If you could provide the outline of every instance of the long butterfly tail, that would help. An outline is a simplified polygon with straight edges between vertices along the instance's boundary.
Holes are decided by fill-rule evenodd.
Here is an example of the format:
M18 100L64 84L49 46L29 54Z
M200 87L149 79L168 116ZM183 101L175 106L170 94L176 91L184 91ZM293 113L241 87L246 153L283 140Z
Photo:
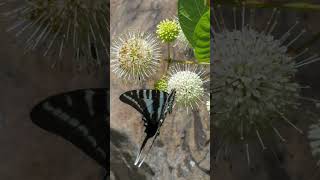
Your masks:
M141 155L141 153L149 138L149 136L146 136L141 146L137 157L135 161L134 165L137 165L140 159Z
M140 167L141 166L148 155L154 143L156 138L157 138L158 134L158 132L153 139L152 143L149 148L146 154L142 160L139 164L138 167Z

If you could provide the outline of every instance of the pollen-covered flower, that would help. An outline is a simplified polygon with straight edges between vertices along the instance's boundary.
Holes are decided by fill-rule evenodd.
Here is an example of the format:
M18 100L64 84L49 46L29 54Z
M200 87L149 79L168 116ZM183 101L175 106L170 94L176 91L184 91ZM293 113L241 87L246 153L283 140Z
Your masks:
M205 93L204 84L206 81L204 77L204 72L202 69L195 67L186 66L186 67L179 68L181 67L174 67L170 72L170 77L168 83L168 89L169 93L172 89L176 89L176 101L177 105L180 105L193 108L194 106L198 106L199 103L202 99Z
M168 43L172 42L178 37L179 33L179 26L176 21L166 19L162 21L157 25L157 29L156 31L158 38L162 40L162 42L164 42Z
M129 32L129 33L119 37L112 43L111 52L111 69L119 78L124 80L135 81L144 80L153 75L156 71L159 65L159 60L161 56L160 50L157 41L152 35L138 32Z

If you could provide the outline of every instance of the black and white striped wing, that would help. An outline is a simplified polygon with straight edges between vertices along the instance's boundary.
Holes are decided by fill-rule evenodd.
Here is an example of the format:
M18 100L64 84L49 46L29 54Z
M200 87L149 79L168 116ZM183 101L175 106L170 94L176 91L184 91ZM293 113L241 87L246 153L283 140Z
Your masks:
M125 103L130 105L136 109L137 111L141 113L147 122L147 123L158 124L159 120L163 118L163 114L166 102L169 94L163 91L147 89L142 89L140 90L136 90L128 91L120 95L120 100Z
M30 115L33 122L40 127L48 131L64 138L76 146L106 169L107 169L107 156L109 149L107 146L107 137L108 133L107 126L107 118L109 118L109 94L107 89L101 89L89 89L77 90L52 96L42 101L33 108Z

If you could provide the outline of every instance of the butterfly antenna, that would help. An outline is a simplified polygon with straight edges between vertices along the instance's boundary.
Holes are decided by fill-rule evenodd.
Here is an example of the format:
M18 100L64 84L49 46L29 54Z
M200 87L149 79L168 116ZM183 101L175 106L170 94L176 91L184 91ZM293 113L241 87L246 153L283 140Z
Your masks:
M141 146L137 157L135 161L134 165L137 165L140 159L141 155L141 153L146 143L149 138L150 137L146 136Z

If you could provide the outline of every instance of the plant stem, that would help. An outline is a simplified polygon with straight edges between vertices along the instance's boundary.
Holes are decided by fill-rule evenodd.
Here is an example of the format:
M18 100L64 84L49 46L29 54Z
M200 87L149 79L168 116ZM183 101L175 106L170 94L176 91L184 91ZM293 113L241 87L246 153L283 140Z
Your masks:
M165 74L167 74L169 70L171 62L170 51L170 43L167 43L168 57L167 62L168 60L167 68Z
M170 43L167 43L168 56L168 60L170 60L171 56L170 58Z

